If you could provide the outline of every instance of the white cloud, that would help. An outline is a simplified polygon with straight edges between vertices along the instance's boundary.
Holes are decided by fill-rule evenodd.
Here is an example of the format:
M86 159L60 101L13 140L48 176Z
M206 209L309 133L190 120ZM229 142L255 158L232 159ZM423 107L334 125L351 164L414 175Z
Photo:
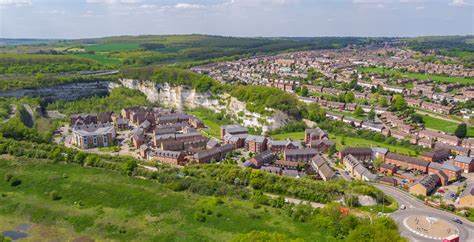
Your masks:
M86 0L87 3L92 3L109 4L115 4L119 3L128 4L134 4L139 3L142 1L140 0Z
M30 0L0 0L0 7L19 7L30 6L32 5L32 1Z
M464 0L452 0L452 2L448 5L459 7L471 5Z
M416 10L421 11L419 10L423 10L426 8L423 6L419 6L415 8Z
M184 3L177 3L174 7L178 9L201 9L206 7L203 5L194 4Z

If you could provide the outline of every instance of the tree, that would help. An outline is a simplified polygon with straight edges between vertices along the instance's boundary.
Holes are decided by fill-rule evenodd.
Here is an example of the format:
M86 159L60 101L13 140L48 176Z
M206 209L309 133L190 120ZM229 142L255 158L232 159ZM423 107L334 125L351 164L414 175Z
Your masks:
M374 121L375 119L376 114L374 110L375 109L371 109L368 114L368 119Z
M344 97L345 104L346 103L352 103L354 101L355 97L354 93L351 91L350 91L346 93Z
M124 172L126 174L130 176L138 165L136 160L134 159L128 159L127 161L122 164L122 169Z
M388 105L388 101L386 97L387 96L381 96L378 101L378 105L383 107L387 107Z
M301 90L301 96L306 97L309 95L309 91L307 87L308 86L303 86Z
M466 123L462 123L460 124L459 124L455 131L455 135L459 138L465 138L467 134L467 127Z
M359 108L358 106L354 112L355 115L358 116L362 116L364 112L362 108L359 106Z
M390 109L392 110L390 111L402 111L407 107L407 103L403 96L399 95L395 95L395 98L394 96L393 101Z
M420 124L424 123L423 117L419 114L414 113L412 114L411 115L411 120L415 123Z
M448 104L448 100L447 102L446 98L444 98L441 103L443 106L449 105Z
M337 152L336 147L337 146L333 145L329 147L328 152L328 156L331 157Z
M373 163L374 165L377 169L380 168L381 165L384 161L381 159L378 158L374 160Z

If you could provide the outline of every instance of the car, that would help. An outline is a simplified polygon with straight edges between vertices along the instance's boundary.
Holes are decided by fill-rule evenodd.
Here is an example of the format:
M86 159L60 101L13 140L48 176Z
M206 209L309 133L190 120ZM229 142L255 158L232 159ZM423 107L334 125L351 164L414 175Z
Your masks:
M406 206L402 204L400 207L400 209L405 210L406 208Z
M463 224L463 221L458 218L453 218L452 221L459 224Z

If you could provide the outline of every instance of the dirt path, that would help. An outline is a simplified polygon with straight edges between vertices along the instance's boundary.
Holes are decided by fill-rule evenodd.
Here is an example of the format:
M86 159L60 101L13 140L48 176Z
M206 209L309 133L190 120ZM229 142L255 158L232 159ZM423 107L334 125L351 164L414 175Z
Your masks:
M7 119L3 120L3 123L5 123L16 115L17 110L17 106L13 104L11 104L10 107L9 115Z
M294 198L289 197L285 197L285 202L296 204L304 203L307 204L309 203L313 208L322 208L326 205L325 204L321 204L319 203L302 200ZM264 194L272 198L276 198L279 197L279 196L267 193Z

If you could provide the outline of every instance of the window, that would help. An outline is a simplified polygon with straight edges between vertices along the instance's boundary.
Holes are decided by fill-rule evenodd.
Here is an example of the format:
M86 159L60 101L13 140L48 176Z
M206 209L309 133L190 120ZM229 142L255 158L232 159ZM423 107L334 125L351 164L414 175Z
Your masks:
M93 136L93 144L96 148L97 144L97 136Z
M103 135L103 144L104 146L108 146L108 139L107 135Z

